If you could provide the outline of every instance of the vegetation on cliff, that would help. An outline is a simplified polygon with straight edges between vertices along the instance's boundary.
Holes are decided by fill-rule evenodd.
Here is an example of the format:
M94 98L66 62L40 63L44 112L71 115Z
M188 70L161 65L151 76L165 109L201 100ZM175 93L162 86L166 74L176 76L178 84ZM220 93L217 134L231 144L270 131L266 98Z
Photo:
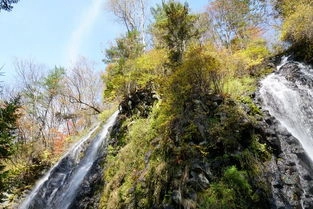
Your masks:
M150 25L146 24L147 9L144 0L123 1L119 0L108 1L113 12L125 26L127 33L116 39L115 44L105 50L106 69L101 78L93 71L92 64L82 60L70 72L59 66L47 72L33 63L20 61L16 63L20 83L19 96L9 102L1 98L0 109L0 194L10 193L21 195L24 190L30 188L46 169L50 167L71 143L76 134L92 123L93 115L101 113L100 120L107 118L107 113L102 111L111 107L100 103L99 89L105 84L103 95L105 103L112 102L119 103L120 114L118 120L111 133L111 140L104 165L103 178L104 185L96 186L101 192L100 208L269 208L270 193L264 170L265 164L271 157L273 147L264 140L264 134L258 127L258 122L263 115L253 101L258 79L273 70L273 66L268 64L268 58L286 49L275 50L282 46L287 45L289 53L293 53L294 57L312 63L313 48L312 27L312 2L308 0L291 1L273 0L269 1L257 0L215 0L210 2L205 12L198 14L191 14L188 4L173 0L165 1L151 9L153 20ZM284 44L271 43L265 32L274 28L267 28L268 18L270 12L275 12L275 16L269 17L280 19L279 31ZM13 3L18 1L7 1Z
M124 93L121 111L120 120L112 134L113 142L110 147L104 171L105 186L99 208L270 208L270 187L264 172L266 162L270 160L273 147L267 143L262 132L257 125L263 114L253 102L253 96L260 78L274 69L265 61L276 52L268 49L268 44L262 35L266 19L268 6L265 1L238 1L216 0L210 3L207 13L199 15L191 14L187 4L171 1L164 2L153 9L154 21L150 28L153 41L153 48L136 54L136 57L118 57L125 62L109 62L108 73L103 79ZM300 48L300 52L294 53L295 57L311 62L311 41L310 14L311 2L306 0L297 2L281 1L272 1L276 14L282 21L281 38L291 45L289 51L294 52ZM131 97L144 89L150 91L157 100L151 105L143 104L144 100L133 103ZM119 82L114 81L113 69L120 69L121 76ZM113 95L117 92L107 87L105 94ZM147 58L145 63L139 62L143 57ZM118 40L114 50L119 48ZM151 112L142 116L142 112Z
M233 22L224 22L235 27L230 41L220 39L216 41L205 36L205 31L200 23L201 19L199 15L190 14L189 5L171 1L160 4L153 10L155 21L151 27L155 46L147 52L135 53L138 47L126 48L120 42L128 43L133 34L129 34L118 40L107 55L112 56L112 51L120 52L130 50L126 53L115 53L118 57L109 60L108 72L104 77L105 83L109 84L104 95L114 95L120 91L124 97L120 107L121 111L120 119L112 133L113 143L110 145L104 171L105 186L99 208L181 208L264 208L268 203L268 190L266 181L263 175L263 163L270 158L269 149L255 125L260 112L250 97L256 88L256 81L269 67L256 68L270 54L265 42L260 35L257 29L252 29L248 17L249 9L242 14L241 20L245 21L245 27ZM150 97L136 100L144 91L150 92ZM145 99L156 101L147 106ZM216 10L214 15L223 15L221 11ZM141 44L138 38L137 47ZM231 18L223 21L233 21ZM222 3L216 0L215 4Z

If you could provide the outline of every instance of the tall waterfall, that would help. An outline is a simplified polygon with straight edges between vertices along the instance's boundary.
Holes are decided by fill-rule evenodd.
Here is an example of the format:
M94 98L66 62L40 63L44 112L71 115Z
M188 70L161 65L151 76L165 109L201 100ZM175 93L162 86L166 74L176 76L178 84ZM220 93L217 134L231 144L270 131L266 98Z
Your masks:
M258 92L258 96L265 114L267 127L266 129L267 139L276 149L276 153L267 165L269 174L268 172L267 176L271 186L271 209L280 209L278 208L292 209L296 208L307 209L313 208L313 180L312 176L313 170L313 69L309 66L293 61L288 61L286 57L277 68L275 72L269 75L261 81L261 85Z
M43 177L25 200L20 206L19 209L39 209L43 208L48 209L68 209L77 195L77 191L94 163L101 153L108 137L109 130L113 125L119 112L115 112L108 120L99 133L96 133L100 127L99 125L91 131L87 136L82 139L68 151L60 161Z
M293 136L297 138L311 160L313 160L313 69L309 66L296 62L289 61L285 58L277 68L276 72L270 75L261 82L260 95L263 101L263 108L269 111L269 113L277 119Z

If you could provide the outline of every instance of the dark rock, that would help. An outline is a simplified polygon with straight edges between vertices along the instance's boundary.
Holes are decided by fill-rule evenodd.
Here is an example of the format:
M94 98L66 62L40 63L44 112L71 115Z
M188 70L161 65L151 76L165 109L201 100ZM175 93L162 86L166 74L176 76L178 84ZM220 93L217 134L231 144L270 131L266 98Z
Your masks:
M269 125L271 126L273 123L273 118L265 118L265 122Z
M134 114L137 114L142 117L148 117L149 114L151 110L151 108L154 103L154 102L158 100L158 97L155 92L150 89L140 89L130 94L126 97L123 100L120 104L119 108L120 114L124 114L128 117Z
M222 96L217 94L216 94L212 97L211 101L212 99L212 102L214 102L218 105L222 104L222 103L224 100Z
M312 182L311 173L312 175L312 163L300 145L298 140L289 133L275 118L271 117L267 111L264 111L264 121L257 126L261 134L273 152L273 157L270 164L267 167L267 173L269 173L269 181L271 185L272 191L271 190L272 196L271 209L276 209L280 208L287 209L294 209L301 208L302 203L304 209L312 207L313 199L311 186Z
M191 171L191 174L189 174L193 177L191 178L190 178L188 182L191 187L198 191L201 191L206 189L209 188L210 183L209 181L203 173L198 173L194 171Z
M174 190L172 194L172 198L175 203L179 205L181 204L182 200L182 195L180 191L178 190Z
M145 154L145 159L144 157L145 164L148 164L152 153L152 151L149 151L149 152Z
M312 181L313 180L311 176L309 175L304 175L304 179L307 181Z
M73 202L69 207L69 209L76 209L93 208L97 208L100 200L100 197L101 185L105 185L104 184L102 177L102 171L103 173L101 166L102 158L99 158L93 165L89 172L86 176L82 184L77 192L77 195Z

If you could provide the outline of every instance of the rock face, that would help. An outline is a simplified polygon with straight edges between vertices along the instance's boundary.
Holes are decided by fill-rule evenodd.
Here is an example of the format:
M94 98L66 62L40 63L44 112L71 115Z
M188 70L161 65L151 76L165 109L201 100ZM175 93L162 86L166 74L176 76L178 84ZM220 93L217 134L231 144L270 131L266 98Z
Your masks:
M311 143L312 137L312 122L311 117L313 113L311 109L312 101L311 90L313 86L313 69L298 62L290 62L286 61L280 65L275 73L270 75L262 81L262 85L256 97L259 105L264 107L264 120L260 124L260 128L264 134L264 137L273 150L273 155L271 160L267 166L267 177L271 185L272 194L271 201L271 208L276 209L281 209L285 208L290 209L296 208L313 209L313 180L311 176L313 172L312 160L310 159L312 147ZM270 114L274 115L277 119L271 116Z
M272 193L271 202L271 209L294 209L296 208L313 209L313 180L311 176L313 172L312 162L308 157L296 138L291 135L276 119L270 116L268 112L264 112L265 116L264 122L261 127L269 144L272 148L273 154L271 161L267 165L266 176L271 186Z
M124 99L120 104L119 111L120 109L120 114L123 114L127 116L130 116L134 114L137 114L142 117L147 117L149 114L152 106L154 102L158 100L158 97L155 92L154 92L150 89L140 89L124 98Z

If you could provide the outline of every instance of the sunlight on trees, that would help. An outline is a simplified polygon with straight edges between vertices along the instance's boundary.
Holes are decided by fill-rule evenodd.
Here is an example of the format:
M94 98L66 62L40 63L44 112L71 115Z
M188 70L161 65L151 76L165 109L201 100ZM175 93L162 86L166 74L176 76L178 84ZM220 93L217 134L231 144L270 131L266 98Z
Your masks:
M312 12L313 8L313 2L309 0L289 1L282 1L278 0L273 2L276 2L276 7L283 21L282 25L281 36L282 40L285 41L291 45L290 49L292 49L295 56L307 62L312 63L313 61L313 31L312 26L313 16Z
M95 64L82 57L70 70L60 67L49 69L30 60L16 60L15 65L18 85L15 90L16 99L7 101L0 99L0 191L5 189L7 184L22 176L22 180L17 183L26 187L35 180L33 176L40 176L42 170L49 166L53 159L64 151L71 137L94 122L93 117L105 110L105 103L126 101L139 91L152 93L159 101L155 108L151 107L153 116L140 121L136 124L137 115L127 119L125 130L133 130L127 140L136 139L131 151L140 149L141 161L145 158L145 153L139 145L145 139L145 148L157 144L157 149L153 160L163 166L167 157L180 164L188 154L206 156L216 149L226 154L220 158L228 158L228 151L239 144L238 138L229 135L228 127L236 126L241 119L243 110L236 107L237 103L251 107L251 111L258 111L251 97L257 86L256 84L261 75L269 72L265 60L272 56L268 46L269 38L265 36L268 14L277 11L276 15L281 18L281 34L282 40L304 52L306 61L312 61L313 49L313 4L311 0L286 1L282 0L217 0L209 1L205 12L193 15L188 4L173 0L164 1L151 9L152 21L148 26L148 0L107 0L107 6L121 24L126 28L127 32L116 39L105 51L103 62L107 64L104 72L96 71ZM210 187L199 195L199 203L191 201L185 204L201 208L248 208L244 201L254 204L252 191L251 178L248 173L252 167L247 166L246 170L233 165L223 167L218 178L212 180ZM131 201L130 189L144 193L148 188L131 187L134 182L128 175L125 182L107 182L115 188L105 189L105 203L114 207L120 199ZM148 163L136 161L135 153L128 164L126 151L122 161L114 164L116 156L110 155L113 170L107 169L114 177L123 179L127 175L124 170L125 164L135 177L139 168L146 166ZM10 11L17 0L1 0L0 9ZM12 169L7 159L19 165L16 170ZM148 199L143 198L143 205L149 205ZM153 182L161 191L162 184ZM6 177L11 169L13 178ZM122 197L117 196L116 191L121 191ZM146 169L141 175L147 177ZM206 130L211 135L205 138ZM199 126L204 120L206 126ZM221 104L221 109L214 111ZM153 172L147 168L153 177ZM200 144L202 138L206 139Z
M141 42L145 47L146 43L146 39L145 35L146 31L147 13L147 10L148 0L107 0L107 5L109 9L126 28L128 33L135 31L137 31L140 33L139 35L141 39Z
M189 43L192 39L197 40L200 36L199 30L198 30L193 26L199 18L195 15L190 14L190 9L187 3L183 4L175 1L169 1L167 2L162 2L161 6L159 5L155 8L152 11L155 21L152 31L154 34L156 42L156 47L164 47L168 50L170 63L174 66L181 63L183 58L183 55Z
M212 31L216 34L217 40L217 45L221 45L231 49L233 41L239 42L236 44L241 48L245 47L247 41L253 34L249 33L253 31L258 33L262 30L261 26L265 19L266 4L264 2L256 0L249 1L233 0L216 0L211 2L208 8L208 12L209 18L212 22L211 23Z

